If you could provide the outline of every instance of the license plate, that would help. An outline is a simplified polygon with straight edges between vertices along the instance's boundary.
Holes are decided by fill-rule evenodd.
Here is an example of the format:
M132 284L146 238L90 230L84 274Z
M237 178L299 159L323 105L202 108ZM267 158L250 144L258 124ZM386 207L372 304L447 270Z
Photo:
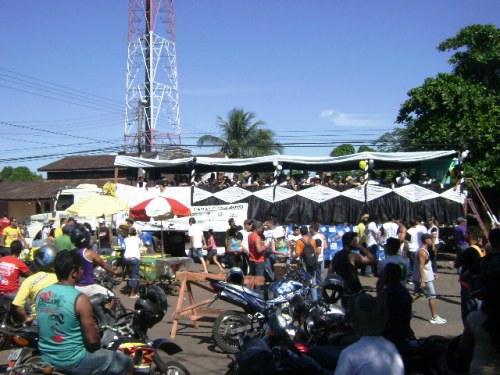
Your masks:
M22 349L17 349L10 352L8 357L8 361L16 361L19 357L21 353Z

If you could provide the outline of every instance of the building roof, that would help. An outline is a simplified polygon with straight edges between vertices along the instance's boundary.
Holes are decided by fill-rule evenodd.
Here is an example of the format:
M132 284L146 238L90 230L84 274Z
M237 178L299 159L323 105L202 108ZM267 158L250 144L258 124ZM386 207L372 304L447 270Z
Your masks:
M100 180L94 179L90 180L86 179L73 179L71 180L55 180L33 181L16 181L12 182L6 181L0 182L0 200L7 201L23 201L34 200L51 199L56 196L57 191L69 187L75 187L80 184L89 183L102 187L110 179L104 179ZM122 183L125 179L121 179L117 180Z
M68 156L42 167L37 170L43 172L70 171L89 170L112 170L115 168L114 164L116 155L83 155L79 156Z

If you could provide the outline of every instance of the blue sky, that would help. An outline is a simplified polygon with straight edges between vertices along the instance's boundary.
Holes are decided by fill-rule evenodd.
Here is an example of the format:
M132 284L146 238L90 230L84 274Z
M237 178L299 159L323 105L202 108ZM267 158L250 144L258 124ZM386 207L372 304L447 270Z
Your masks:
M420 85L428 77L451 70L448 53L438 52L435 48L441 41L456 34L460 28L476 23L499 25L500 4L498 0L343 1L331 0L176 0L175 7L181 124L184 145L193 145L202 134L218 134L216 116L224 117L232 108L239 107L252 112L276 133L278 141L284 144L323 143L312 147L287 147L284 152L289 155L326 156L339 143L369 142L395 127L397 112L409 89ZM128 1L2 0L0 4L0 123L3 137L0 167L25 165L34 170L68 153L122 146L123 142L128 21ZM194 153L208 153L216 150L191 147Z

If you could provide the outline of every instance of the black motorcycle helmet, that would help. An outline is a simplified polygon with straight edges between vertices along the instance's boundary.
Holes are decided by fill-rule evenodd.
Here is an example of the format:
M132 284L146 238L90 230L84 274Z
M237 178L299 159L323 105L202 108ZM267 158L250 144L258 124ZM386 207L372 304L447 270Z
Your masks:
M341 298L343 294L343 281L341 277L337 275L330 275L324 282L322 288L322 294L325 302L331 304L338 302Z
M90 238L91 236L87 229L82 225L77 223L71 231L70 237L71 241L73 244L77 249L88 248L90 244Z
M233 267L228 271L227 276L227 282L234 284L241 285L243 285L244 281L244 274L240 267Z
M34 256L34 261L38 268L43 271L52 271L55 259L59 251L55 245L51 244L46 244L41 246L38 250L35 251Z
M147 287L145 292L141 293L134 306L134 309L139 313L141 325L150 328L163 319L168 307L167 298L165 293L158 285L154 284Z

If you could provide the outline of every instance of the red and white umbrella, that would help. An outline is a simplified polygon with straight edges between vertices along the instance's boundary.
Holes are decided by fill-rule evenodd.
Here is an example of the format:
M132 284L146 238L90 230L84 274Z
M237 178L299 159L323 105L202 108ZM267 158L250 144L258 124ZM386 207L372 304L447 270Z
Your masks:
M152 198L138 204L131 208L129 212L131 217L138 221L148 221L152 218L159 221L171 219L175 216L190 216L191 212L189 208L180 202L172 198L157 196L159 197Z

